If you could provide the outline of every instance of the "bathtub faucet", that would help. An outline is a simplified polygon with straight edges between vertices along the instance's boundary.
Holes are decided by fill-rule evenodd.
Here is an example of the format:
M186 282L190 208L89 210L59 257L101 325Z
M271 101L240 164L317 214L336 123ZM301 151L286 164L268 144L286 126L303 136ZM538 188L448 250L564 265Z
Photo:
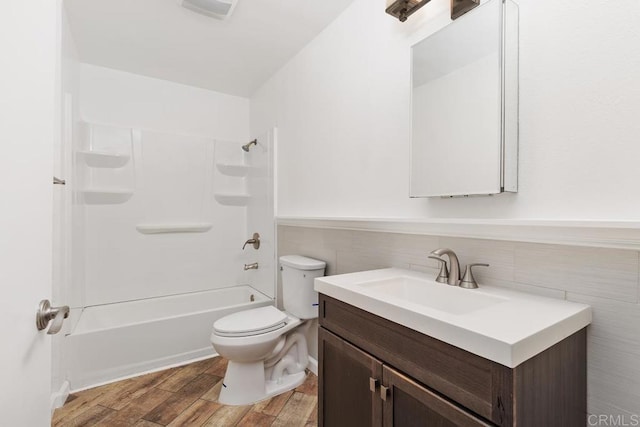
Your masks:
M244 264L244 270L258 269L259 268L258 263L259 262L254 262L256 263L248 264Z
M252 238L248 239L244 244L242 248L244 250L247 245L251 244L256 250L260 248L260 237L259 233L254 233Z

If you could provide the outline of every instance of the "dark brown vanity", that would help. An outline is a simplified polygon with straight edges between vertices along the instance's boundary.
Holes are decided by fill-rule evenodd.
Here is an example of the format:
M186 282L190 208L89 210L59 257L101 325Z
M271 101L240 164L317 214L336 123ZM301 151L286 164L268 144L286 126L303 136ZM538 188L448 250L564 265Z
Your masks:
M330 427L387 426L479 426L582 427L586 425L586 327L512 369L325 295L321 293L319 303L319 426Z

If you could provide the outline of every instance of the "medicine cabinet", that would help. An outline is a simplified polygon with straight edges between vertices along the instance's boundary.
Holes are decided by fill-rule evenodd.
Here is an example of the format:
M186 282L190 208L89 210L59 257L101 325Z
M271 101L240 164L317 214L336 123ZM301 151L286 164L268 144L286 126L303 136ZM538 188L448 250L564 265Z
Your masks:
M517 192L518 131L518 5L510 0L490 0L416 44L412 48L412 126L410 197L449 197Z

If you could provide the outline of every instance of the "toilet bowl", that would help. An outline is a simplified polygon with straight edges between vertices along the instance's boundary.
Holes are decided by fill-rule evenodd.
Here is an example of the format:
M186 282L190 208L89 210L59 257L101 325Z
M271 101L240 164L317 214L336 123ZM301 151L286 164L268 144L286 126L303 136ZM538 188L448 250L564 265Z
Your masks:
M285 311L269 306L242 311L223 317L214 323L211 338L212 345L217 353L229 360L218 402L229 405L248 405L295 388L303 382L308 361L308 350L305 336L310 323L306 320L317 318L317 294L313 289L313 278L323 276L326 263L322 261L296 255L280 257L282 275L283 303Z

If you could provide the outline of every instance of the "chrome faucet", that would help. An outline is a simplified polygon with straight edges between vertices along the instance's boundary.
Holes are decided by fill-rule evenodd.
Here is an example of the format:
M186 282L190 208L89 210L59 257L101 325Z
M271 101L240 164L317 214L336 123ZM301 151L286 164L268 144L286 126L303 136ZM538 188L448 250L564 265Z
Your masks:
M431 252L431 255L435 255L437 257L432 257L438 260L444 262L440 257L444 255L447 255L449 259L449 274L446 282L450 285L455 286L459 286L460 276L460 268L458 259L454 251L450 249L446 248L440 248ZM446 273L446 264L444 264L444 268L441 270L441 274L438 276L439 282L444 282L445 277L442 273L443 269Z

